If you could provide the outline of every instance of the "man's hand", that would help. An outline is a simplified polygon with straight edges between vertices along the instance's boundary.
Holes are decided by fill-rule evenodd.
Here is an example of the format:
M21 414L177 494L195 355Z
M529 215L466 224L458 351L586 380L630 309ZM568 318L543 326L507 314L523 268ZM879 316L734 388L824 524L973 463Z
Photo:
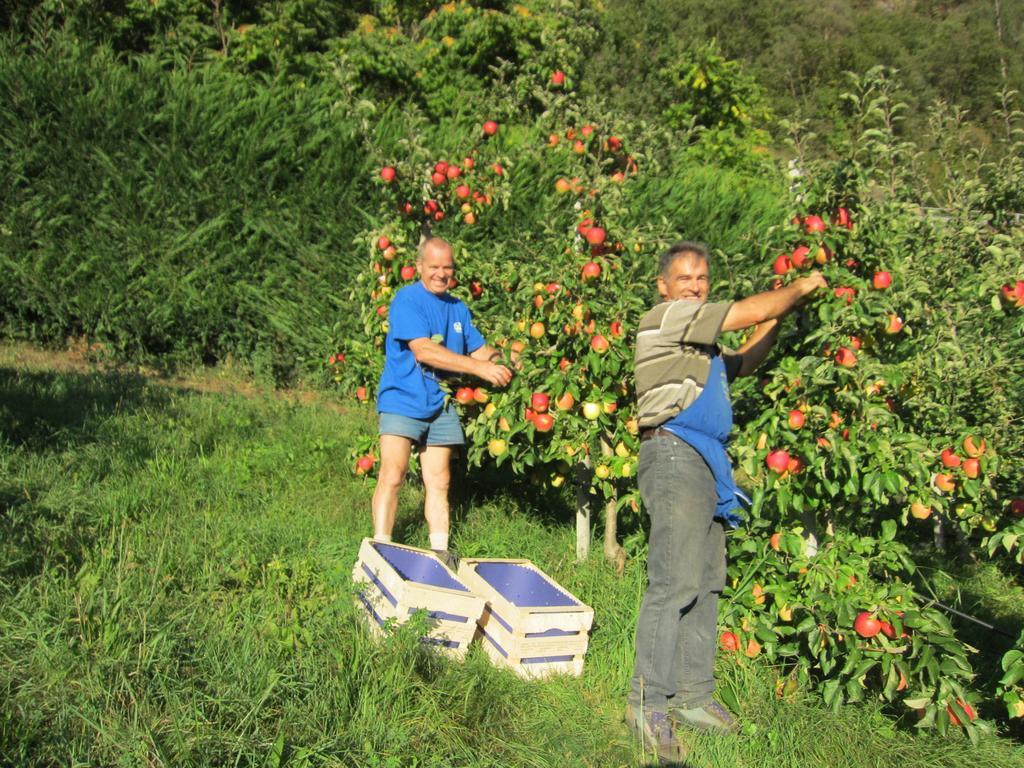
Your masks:
M513 376L512 371L505 366L487 361L478 361L479 367L473 374L482 379L497 387L504 388L509 384Z
M807 299L813 292L820 288L827 288L828 284L825 278L818 270L814 270L808 276L799 278L793 282L797 285L802 297L801 303Z

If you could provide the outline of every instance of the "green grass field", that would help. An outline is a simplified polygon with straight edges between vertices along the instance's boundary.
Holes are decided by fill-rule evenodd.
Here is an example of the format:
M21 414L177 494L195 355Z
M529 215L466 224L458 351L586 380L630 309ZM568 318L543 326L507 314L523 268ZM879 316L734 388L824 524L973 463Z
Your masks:
M253 390L238 394L229 386L171 386L132 375L23 365L8 347L0 357L0 764L23 766L624 766L644 763L619 719L631 666L632 632L643 584L643 561L631 558L621 577L598 557L577 565L568 506L466 485L458 513L453 545L462 555L530 558L597 610L584 676L531 684L494 668L475 650L463 664L443 660L418 644L411 631L374 643L351 603L350 574L360 541L368 533L371 484L351 476L349 451L373 415ZM921 735L872 704L828 712L813 691L777 698L775 671L764 665L719 660L724 695L737 701L744 732L734 738L694 737L692 766L1024 766L1024 750L1008 735L987 734L975 748L961 736ZM990 569L954 575L979 604L1019 626L1022 612L1019 587L998 584ZM398 535L412 545L425 545L418 487L409 486L402 497Z

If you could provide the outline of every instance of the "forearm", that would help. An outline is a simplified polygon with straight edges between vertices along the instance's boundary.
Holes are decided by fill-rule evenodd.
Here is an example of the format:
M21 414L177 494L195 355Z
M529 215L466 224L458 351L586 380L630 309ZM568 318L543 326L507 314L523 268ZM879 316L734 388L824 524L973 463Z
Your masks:
M443 346L427 339L417 339L409 344L418 363L440 370L452 373L463 373L478 376L480 368L480 360L472 356L455 353Z
M732 304L721 329L726 331L741 329L773 319L781 318L816 290L827 287L827 282L819 271L815 270L808 275L797 279L788 285L743 299Z
M477 349L470 353L470 357L476 360L486 361L494 363L502 358L502 354L500 350L485 344Z
M781 326L780 319L771 319L757 325L753 333L738 351L742 356L742 364L739 372L739 376L748 376L753 374L767 356L777 337Z
M756 294L736 302L731 306L722 328L723 331L737 330L780 318L797 305L808 293L799 281L779 289Z

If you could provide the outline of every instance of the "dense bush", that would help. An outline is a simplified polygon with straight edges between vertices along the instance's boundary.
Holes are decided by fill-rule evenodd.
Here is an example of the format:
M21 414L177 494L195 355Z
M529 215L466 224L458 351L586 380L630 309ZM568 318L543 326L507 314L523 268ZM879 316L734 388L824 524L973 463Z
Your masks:
M8 40L0 52L4 93L0 120L9 151L0 167L3 227L0 258L6 277L0 290L0 312L6 332L50 341L81 334L111 346L119 354L151 362L218 360L232 354L277 377L289 377L345 309L339 290L354 274L353 236L363 224L360 211L367 177L360 122L353 120L328 83L303 88L291 82L250 79L217 64L200 70L167 72L149 58L125 68L105 52L80 49L62 36L28 53Z

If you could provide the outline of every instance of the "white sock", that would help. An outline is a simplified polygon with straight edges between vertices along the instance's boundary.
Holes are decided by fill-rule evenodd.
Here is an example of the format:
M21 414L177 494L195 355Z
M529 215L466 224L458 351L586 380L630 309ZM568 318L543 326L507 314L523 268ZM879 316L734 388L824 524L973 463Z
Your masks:
M373 537L374 541L385 543L390 543L392 540L392 536L389 534L383 534L375 533Z
M431 549L438 550L447 550L449 542L449 533L430 533L429 535L430 545Z

